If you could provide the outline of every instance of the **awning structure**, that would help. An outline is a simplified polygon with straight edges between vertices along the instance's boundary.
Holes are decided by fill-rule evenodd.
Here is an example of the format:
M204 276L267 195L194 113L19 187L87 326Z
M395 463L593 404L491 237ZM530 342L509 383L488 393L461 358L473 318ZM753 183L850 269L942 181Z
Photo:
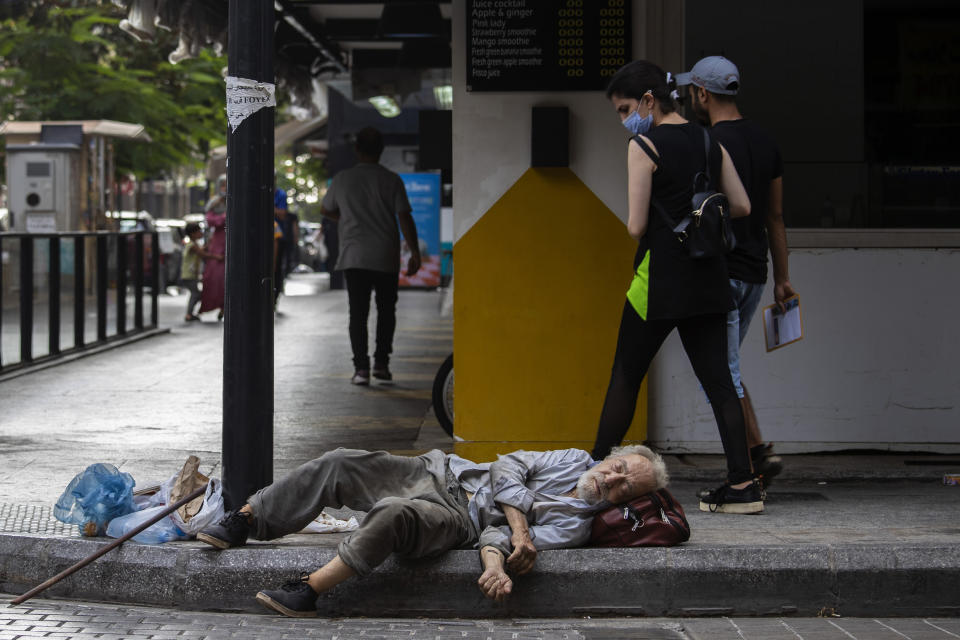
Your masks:
M276 127L274 131L274 149L277 150L294 143L302 141L310 153L315 156L325 155L328 145L324 131L327 123L327 115L301 121L297 120L288 121ZM211 149L206 171L208 180L214 180L220 175L226 173L227 145L222 145Z
M419 71L450 68L451 0L274 0L275 21L274 60L277 83L288 91L298 106L308 106L314 81L339 82L343 93L352 99L364 99L378 95L412 94L424 86L436 84L430 80L420 83ZM178 34L179 46L167 55L173 63L199 54L200 49L207 46L225 51L229 0L113 0L128 9L128 16L119 27L142 42L152 42L157 29L168 29Z
M0 123L0 135L15 136L40 136L43 125L81 125L83 135L99 135L107 137L120 138L148 142L152 141L142 125L108 120L71 120L69 121L9 121Z
M275 128L274 137L274 148L278 149L311 135L323 127L327 121L327 116L323 116L303 121L291 121L283 123Z

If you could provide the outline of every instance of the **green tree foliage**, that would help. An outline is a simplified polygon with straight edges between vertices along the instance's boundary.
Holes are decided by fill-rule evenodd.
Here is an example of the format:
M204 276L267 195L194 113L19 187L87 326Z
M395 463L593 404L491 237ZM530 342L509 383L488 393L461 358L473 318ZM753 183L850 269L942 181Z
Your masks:
M140 43L117 27L126 12L112 3L89 0L31 2L20 0L0 20L0 114L6 120L79 120L106 119L142 124L153 142L115 141L117 173L132 173L140 177L161 177L178 167L203 165L210 148L226 141L223 72L227 59L204 49L200 56L172 65L166 56L177 47L176 35L158 28L154 43Z
M326 190L327 180L327 173L322 159L311 156L305 149L288 147L275 154L275 178L277 187L285 190L291 202L291 208L303 221L320 222L322 218L320 211L320 201Z

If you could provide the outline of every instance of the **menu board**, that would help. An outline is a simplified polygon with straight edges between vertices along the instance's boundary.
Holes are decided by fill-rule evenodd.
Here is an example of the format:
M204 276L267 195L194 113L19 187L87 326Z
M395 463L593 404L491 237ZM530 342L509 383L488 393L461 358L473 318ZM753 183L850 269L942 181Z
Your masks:
M466 56L467 91L544 91L597 90L605 88L611 76L632 58L630 0L466 0L467 13Z

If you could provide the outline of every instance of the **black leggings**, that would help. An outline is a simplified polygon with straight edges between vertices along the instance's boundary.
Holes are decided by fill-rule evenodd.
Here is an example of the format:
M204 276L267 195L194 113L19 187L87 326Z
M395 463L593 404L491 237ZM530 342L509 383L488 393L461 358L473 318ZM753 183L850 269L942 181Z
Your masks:
M728 482L735 484L751 479L753 475L747 442L742 408L733 384L727 360L726 314L720 313L677 319L643 321L628 301L625 305L621 321L612 373L601 416L592 456L599 460L607 456L611 448L620 444L632 421L641 384L652 360L669 333L676 327L691 364L710 401L717 423L728 468ZM697 389L669 389L670 393L695 394Z

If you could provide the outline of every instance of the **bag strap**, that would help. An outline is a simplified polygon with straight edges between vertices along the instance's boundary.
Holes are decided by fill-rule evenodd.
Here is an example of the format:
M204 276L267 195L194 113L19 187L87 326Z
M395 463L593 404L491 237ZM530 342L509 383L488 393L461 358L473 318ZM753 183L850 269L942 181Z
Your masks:
M686 235L685 230L692 220L692 216L687 215L678 223L671 217L657 200L651 196L651 205L658 214L669 229L678 236L678 240L682 242ZM661 165L659 156L654 152L641 136L635 134L631 139L637 143L640 147L650 158L658 169Z
M678 504L675 500L670 492L665 488L664 488L657 491L657 495L667 503L669 512L677 516L677 517L689 531L689 524L685 516L677 508ZM672 518L668 518L671 524L679 531L683 532L683 528L678 523L674 522Z
M705 167L704 174L708 183L708 187L711 181L709 161L709 157L710 147L711 140L709 134L705 128L701 128L704 140L705 156Z
M660 166L660 157L657 155L640 135L635 135L630 138L637 143L640 147L650 158L659 169Z
M696 193L706 190L710 190L711 186L711 181L710 162L709 158L711 139L708 132L705 128L701 128L704 142L704 169L694 175L693 182L693 192ZM700 181L701 176L706 183L701 186Z

